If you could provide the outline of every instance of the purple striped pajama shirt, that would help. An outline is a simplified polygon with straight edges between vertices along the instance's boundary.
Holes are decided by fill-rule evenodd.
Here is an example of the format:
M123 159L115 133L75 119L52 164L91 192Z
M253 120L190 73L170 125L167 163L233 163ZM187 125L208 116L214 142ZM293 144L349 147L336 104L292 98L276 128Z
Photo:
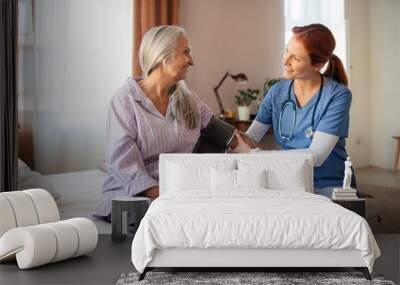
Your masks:
M129 77L121 88L116 92L111 101L108 112L107 125L106 157L107 173L103 188L103 198L95 209L94 216L101 217L108 217L111 212L111 199L118 196L134 196L151 187L158 185L159 173L158 165L160 153L191 153L200 135L200 129L206 126L213 114L210 108L194 94L192 95L197 104L201 118L201 125L194 129L188 129L184 123L180 124L172 117L171 103L169 105L165 117L157 110L152 102L143 92L137 82L138 78Z

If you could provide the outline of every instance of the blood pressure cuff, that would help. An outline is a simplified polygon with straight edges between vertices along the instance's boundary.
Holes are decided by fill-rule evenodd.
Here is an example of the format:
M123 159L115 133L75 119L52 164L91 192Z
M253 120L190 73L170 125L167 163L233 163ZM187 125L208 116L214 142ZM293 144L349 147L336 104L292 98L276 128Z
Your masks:
M214 116L210 120L208 124L205 128L201 130L201 134L194 148L193 153L224 153L232 141L234 137L234 127L228 123Z

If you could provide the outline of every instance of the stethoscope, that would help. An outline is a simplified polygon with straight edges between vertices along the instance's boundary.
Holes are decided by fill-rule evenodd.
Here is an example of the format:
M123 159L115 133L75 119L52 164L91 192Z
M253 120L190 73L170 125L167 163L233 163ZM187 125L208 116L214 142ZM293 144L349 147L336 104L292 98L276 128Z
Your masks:
M294 80L292 80L289 87L288 92L288 97L284 102L281 108L279 119L278 128L279 134L282 140L289 141L292 137L295 129L296 121L296 103L290 97L291 92L294 82ZM283 135L281 130L283 114L286 107L291 107L293 111L292 110L293 118L293 123L289 135ZM312 119L311 124L311 126L306 129L305 134L307 138L309 138L313 137L314 133L313 126L314 128L314 124L315 118L314 120L316 109L317 108L323 89L323 78L322 74L320 74L321 78L321 82L319 91L317 97L317 101L313 109Z

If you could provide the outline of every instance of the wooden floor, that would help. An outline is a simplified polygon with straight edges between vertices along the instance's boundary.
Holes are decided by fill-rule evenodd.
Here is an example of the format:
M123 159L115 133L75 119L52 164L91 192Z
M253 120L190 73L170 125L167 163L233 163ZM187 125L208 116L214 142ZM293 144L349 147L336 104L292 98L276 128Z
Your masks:
M97 249L87 256L83 256L51 264L28 270L19 270L15 261L6 263L0 264L0 285L32 284L34 285L45 284L115 284L122 273L135 271L130 259L131 247L131 241L129 240L120 243L112 242L109 235L100 235ZM373 272L383 274L385 278L393 281L397 284L400 280L400 235L376 235L377 241L382 252L382 257L377 260Z
M396 234L400 234L400 172L393 174L392 170L383 169L375 167L368 167L356 169L356 173L358 188L362 195L366 196L367 202L367 220L370 225L373 232L375 233Z
M131 241L125 241L120 243L112 242L109 235L99 235L99 241L95 250L86 256L83 256L27 270L19 270L15 261L0 264L0 285L19 284L85 284L115 284L122 273L135 271L130 257L131 247Z

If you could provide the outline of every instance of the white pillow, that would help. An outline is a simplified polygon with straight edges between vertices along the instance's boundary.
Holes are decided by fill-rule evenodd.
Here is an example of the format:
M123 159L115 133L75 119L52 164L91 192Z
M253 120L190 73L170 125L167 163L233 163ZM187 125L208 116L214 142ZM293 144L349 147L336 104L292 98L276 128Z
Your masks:
M237 186L239 189L242 188L267 188L267 177L266 175L267 173L265 169L261 169L263 170L236 170L236 176Z
M18 190L23 190L37 188L44 189L48 191L52 196L56 201L60 196L55 190L53 184L45 179L46 178L39 173L31 170L22 160L18 159Z
M285 169L274 168L267 171L268 188L275 190L301 191L306 192L307 188L307 177L305 173L306 166L304 162L297 164L293 165L293 168Z
M211 186L213 190L222 190L220 189L229 190L239 190L243 188L266 188L267 184L266 177L266 170L230 170L212 169L212 186Z
M168 181L168 188L172 191L181 191L197 189L210 189L211 169L210 167L200 167L196 166L188 167L184 165L174 163L170 163L168 171L169 172Z
M212 168L211 182L211 186L212 190L224 189L227 190L236 190L236 184L237 186L236 179L236 170L231 170L227 169L227 170L222 169L218 169Z
M98 169L105 173L107 173L107 169L108 167L106 162L104 161L106 160L102 160L98 165Z
M266 170L266 174L267 188L273 190L303 191L307 191L310 187L309 175L310 176L307 162L303 160L282 159L278 160L271 159L267 160L257 159L242 159L238 161L238 170L259 170L263 169Z
M168 191L202 190L211 190L211 169L235 169L235 161L233 160L227 161L207 162L192 162L185 160L184 161L168 162L167 167L168 168L167 187Z

